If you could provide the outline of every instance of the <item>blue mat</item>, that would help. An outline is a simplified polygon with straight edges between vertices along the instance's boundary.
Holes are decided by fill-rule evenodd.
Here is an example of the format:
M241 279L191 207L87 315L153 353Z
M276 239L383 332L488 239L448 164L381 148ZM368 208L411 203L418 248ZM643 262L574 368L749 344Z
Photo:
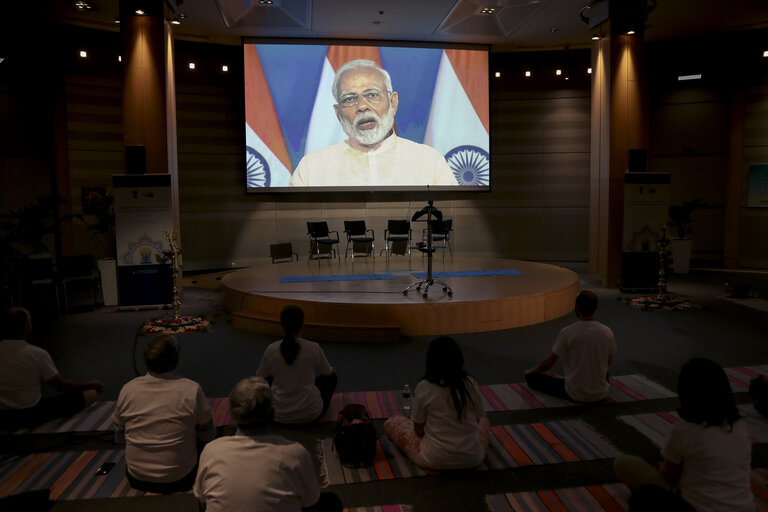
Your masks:
M366 274L344 275L330 275L288 276L280 277L280 283L311 282L349 281L372 280L380 280L395 279L395 275L388 273L381 273L379 274Z
M501 270L488 270L466 271L436 272L432 274L433 278L448 277L460 277L483 276L521 275L524 273L511 269L503 269ZM413 272L411 275L417 278L426 278L426 272Z

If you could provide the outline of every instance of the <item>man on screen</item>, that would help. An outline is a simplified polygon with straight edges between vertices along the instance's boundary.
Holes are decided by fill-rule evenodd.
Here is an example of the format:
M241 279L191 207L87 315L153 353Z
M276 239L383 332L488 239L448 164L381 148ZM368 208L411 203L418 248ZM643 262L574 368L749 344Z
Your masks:
M334 106L335 113L348 139L331 146L309 153L302 158L291 177L290 186L332 186L399 185L411 186L428 185L458 185L457 181L444 157L432 147L401 138L394 134L394 118L398 105L398 93L392 90L391 78L388 73L369 60L360 59L347 62L337 71L333 85L333 95L337 102Z

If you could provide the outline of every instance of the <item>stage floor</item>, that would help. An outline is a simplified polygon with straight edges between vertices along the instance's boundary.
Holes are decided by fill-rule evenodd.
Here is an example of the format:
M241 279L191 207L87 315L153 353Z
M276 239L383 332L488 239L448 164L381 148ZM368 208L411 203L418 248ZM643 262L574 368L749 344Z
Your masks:
M415 253L410 262L403 256L394 256L388 261L383 257L349 260L318 260L276 264L234 271L221 278L224 308L233 314L233 321L237 326L266 334L281 334L278 315L284 306L292 303L301 306L305 313L305 334L308 338L312 329L315 338L331 341L343 341L333 327L367 330L372 333L395 329L402 335L435 335L493 331L534 324L554 319L571 312L578 289L578 275L571 270L548 264L506 259L451 257L447 255L444 262L439 254L433 260L433 278L444 281L454 291L450 297L438 284L430 287L427 298L422 297L423 290L402 294L410 284L423 279L412 276L413 272L427 272L427 259ZM363 275L389 274L395 278L384 279L281 282L281 278L321 278L325 276ZM507 271L516 270L519 275L479 275L460 277L440 277L439 272Z

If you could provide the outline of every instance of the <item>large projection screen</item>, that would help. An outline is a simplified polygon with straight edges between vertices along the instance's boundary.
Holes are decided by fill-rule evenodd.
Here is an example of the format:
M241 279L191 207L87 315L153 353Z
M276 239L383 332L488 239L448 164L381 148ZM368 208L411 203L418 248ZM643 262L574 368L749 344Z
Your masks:
M489 191L491 182L488 53L487 47L442 48L394 45L321 44L244 40L244 64L246 181L248 193L274 192L349 191L416 191L430 184L430 190L450 190ZM344 64L357 59L367 59L386 70L391 78L391 91L383 91L368 83L352 82L351 74L344 73L346 90L339 91L339 96L347 101L343 109L332 90L336 73ZM369 143L361 152L341 125L348 113L348 131L364 131L366 124L387 129L387 114L394 115L393 127L380 143ZM369 109L382 116L370 122Z

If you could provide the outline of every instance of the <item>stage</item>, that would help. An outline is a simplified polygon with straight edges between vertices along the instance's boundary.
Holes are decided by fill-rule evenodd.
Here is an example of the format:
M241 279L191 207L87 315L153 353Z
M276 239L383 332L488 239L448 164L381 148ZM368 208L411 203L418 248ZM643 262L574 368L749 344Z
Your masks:
M304 333L307 338L328 341L395 342L402 336L453 334L501 330L548 321L571 312L578 289L578 275L571 270L548 264L506 259L446 257L444 262L439 253L433 260L433 278L443 281L454 290L451 297L437 284L429 288L428 298L422 298L423 289L402 294L410 284L424 278L413 273L426 273L427 259L416 252L409 263L407 256L378 257L374 260L358 257L353 261L317 260L274 264L230 272L221 279L224 308L232 314L235 327L272 335L282 335L278 316L284 306L292 303L301 306L306 315Z

